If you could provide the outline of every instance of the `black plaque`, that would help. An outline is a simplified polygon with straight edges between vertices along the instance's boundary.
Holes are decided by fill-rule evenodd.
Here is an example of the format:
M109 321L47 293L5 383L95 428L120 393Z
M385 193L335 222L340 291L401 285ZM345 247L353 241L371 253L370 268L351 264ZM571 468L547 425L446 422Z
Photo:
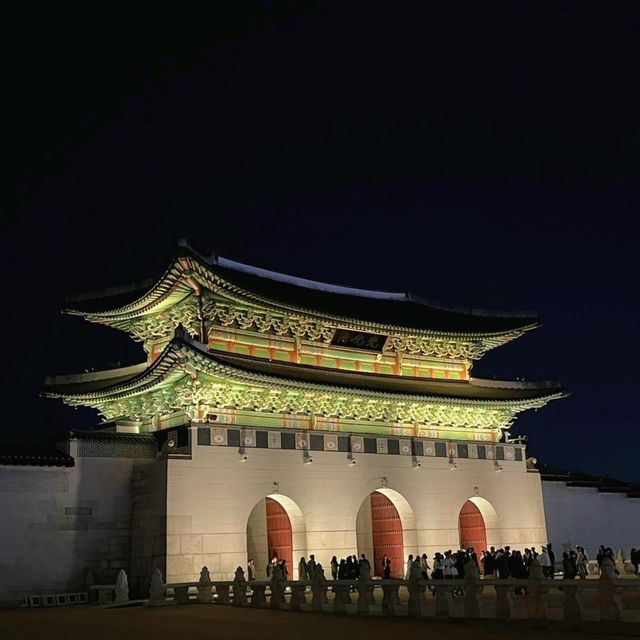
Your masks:
M334 334L331 343L332 346L344 347L370 351L381 352L383 349L388 336L364 332L360 332L344 329L337 329Z

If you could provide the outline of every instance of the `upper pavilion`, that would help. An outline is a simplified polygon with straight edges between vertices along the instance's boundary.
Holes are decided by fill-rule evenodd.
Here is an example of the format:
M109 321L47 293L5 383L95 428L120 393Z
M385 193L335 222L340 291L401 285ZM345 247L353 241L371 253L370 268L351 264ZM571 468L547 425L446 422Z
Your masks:
M132 420L143 430L154 430L186 422L213 422L251 426L306 428L357 433L381 433L473 440L496 440L522 410L539 407L565 394L559 384L484 380L471 377L471 364L489 350L502 345L539 325L533 314L499 313L439 306L408 293L365 290L302 279L249 266L217 256L204 257L183 243L160 280L75 299L66 312L122 330L142 342L147 354L146 362L121 369L47 378L45 393L71 404L96 407L107 420Z

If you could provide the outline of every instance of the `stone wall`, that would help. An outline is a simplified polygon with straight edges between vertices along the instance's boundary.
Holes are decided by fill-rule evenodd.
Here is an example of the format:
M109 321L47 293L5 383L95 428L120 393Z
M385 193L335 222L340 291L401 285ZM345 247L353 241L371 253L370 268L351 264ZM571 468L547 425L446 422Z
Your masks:
M214 580L231 579L237 565L245 566L247 559L247 523L254 506L267 496L277 496L278 501L290 503L289 513L294 532L294 558L312 553L327 569L332 555L339 557L359 553L356 520L360 507L372 491L382 490L396 506L403 521L405 553L429 553L459 546L458 517L463 503L470 498L480 501L487 525L489 544L539 547L547 541L540 477L537 473L527 472L524 460L502 460L499 473L493 460L458 459L453 470L447 457L421 457L422 468L414 468L411 456L358 453L355 464L350 464L346 452L313 451L313 464L305 464L304 451L246 447L247 462L242 462L237 447L215 446L201 439L201 444L194 444L191 459L168 459L167 464L167 578L171 583L196 580L201 567L206 564Z
M550 481L544 480L542 484L545 511L548 528L549 541L555 544L556 553L573 548L577 545L583 546L591 559L595 558L598 547L602 544L610 547L615 551L622 549L627 559L631 548L640 548L640 498L628 498L626 493L601 492L596 488L568 486L565 481Z
M3 550L0 556L0 600L12 600L34 593L55 593L84 590L87 569L91 569L96 581L113 581L121 568L129 570L131 542L131 472L134 461L130 459L76 457L76 466L67 468L11 466L0 467L0 546Z

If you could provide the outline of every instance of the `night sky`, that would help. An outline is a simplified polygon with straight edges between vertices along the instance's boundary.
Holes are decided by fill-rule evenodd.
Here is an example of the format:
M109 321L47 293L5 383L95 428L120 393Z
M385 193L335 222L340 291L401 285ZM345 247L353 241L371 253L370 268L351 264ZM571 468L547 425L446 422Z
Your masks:
M17 16L7 23L2 79L2 190L0 239L4 385L0 441L34 443L74 427L97 425L96 414L39 398L44 376L130 364L143 359L141 347L119 332L60 314L66 295L143 280L165 270L182 236L201 251L308 278L372 288L413 291L447 303L498 309L537 309L544 326L486 356L473 367L475 376L560 380L572 396L520 417L514 433L528 433L530 451L550 465L638 482L638 243L640 119L640 16L632 3L587 2L233 3L235 11L208 15L61 15Z

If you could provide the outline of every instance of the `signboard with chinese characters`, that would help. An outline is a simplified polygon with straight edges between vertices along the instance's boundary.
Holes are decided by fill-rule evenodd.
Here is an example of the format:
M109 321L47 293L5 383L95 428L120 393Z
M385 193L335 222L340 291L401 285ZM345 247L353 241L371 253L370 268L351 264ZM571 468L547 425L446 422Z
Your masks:
M359 332L345 329L337 329L334 334L331 343L332 346L336 346L381 352L383 349L388 336L363 332Z

